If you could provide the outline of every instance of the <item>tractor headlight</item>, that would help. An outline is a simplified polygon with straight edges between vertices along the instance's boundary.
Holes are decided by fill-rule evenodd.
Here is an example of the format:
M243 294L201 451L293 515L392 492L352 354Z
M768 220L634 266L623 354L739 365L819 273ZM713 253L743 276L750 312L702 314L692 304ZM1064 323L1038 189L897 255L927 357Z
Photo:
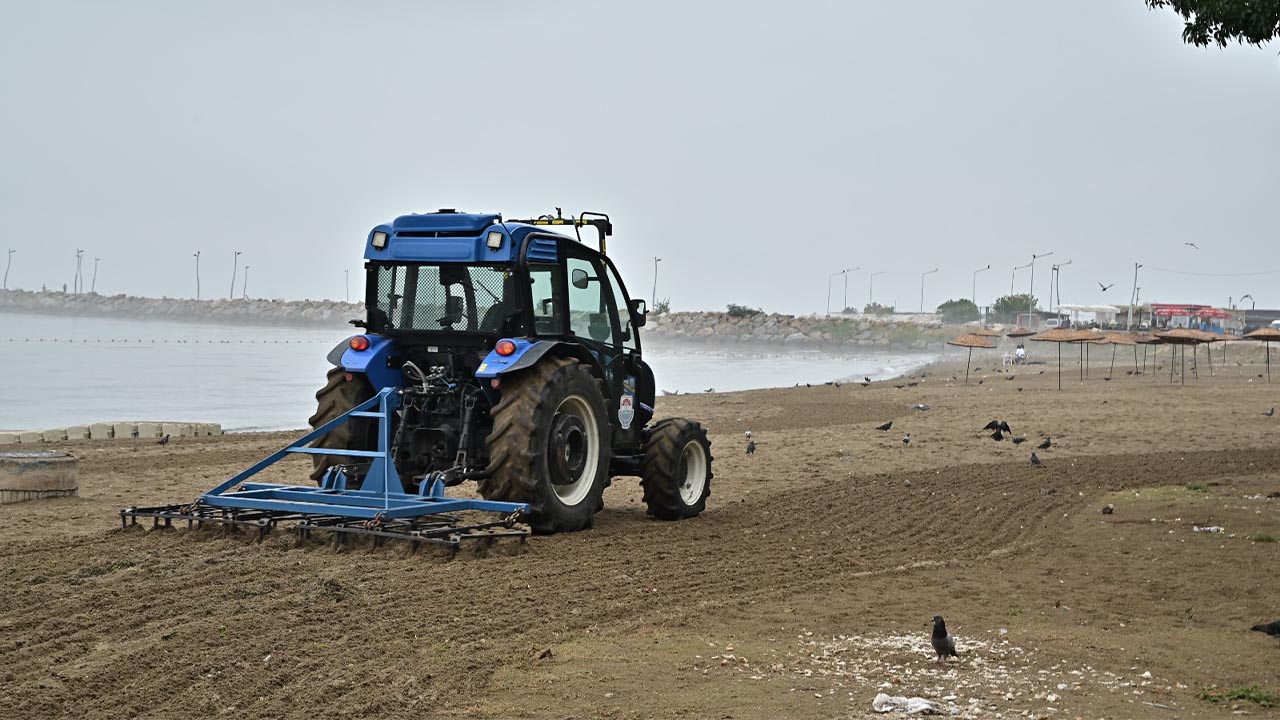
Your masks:
M388 239L388 233L384 231L375 231L372 235L371 245L376 249L383 249L386 247Z
M494 230L487 233L486 245L491 250L497 250L501 248L503 241L503 233L500 231Z

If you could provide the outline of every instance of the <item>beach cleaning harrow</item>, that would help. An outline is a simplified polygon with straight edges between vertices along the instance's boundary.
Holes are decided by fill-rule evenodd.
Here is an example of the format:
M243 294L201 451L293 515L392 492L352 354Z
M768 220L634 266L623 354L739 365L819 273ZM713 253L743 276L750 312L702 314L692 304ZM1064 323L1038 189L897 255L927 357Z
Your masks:
M256 530L259 540L274 528L287 525L303 539L329 534L338 547L357 537L369 538L375 548L390 540L408 541L413 552L423 545L442 546L455 553L465 542L485 547L507 538L526 539L530 531L520 521L527 504L445 496L446 473L430 473L417 484L417 493L407 492L392 460L392 421L404 391L389 387L200 496L194 503L146 507L130 507L119 511L123 528L140 526L139 519L151 519L152 528L171 528L174 521L185 522L189 528L218 525L228 532L238 529ZM339 455L365 462L330 465L319 486L282 485L248 480L280 460L295 454ZM377 450L339 450L308 446L331 430L358 417L377 421ZM359 474L359 483L350 481Z

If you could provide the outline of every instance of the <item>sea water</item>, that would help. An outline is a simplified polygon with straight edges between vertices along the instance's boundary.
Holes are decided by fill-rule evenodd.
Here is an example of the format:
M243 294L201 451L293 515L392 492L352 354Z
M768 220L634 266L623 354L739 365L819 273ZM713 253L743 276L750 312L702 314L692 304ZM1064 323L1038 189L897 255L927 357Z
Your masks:
M315 409L314 392L324 383L329 349L352 334L347 329L225 325L153 320L136 320L0 313L0 350L4 358L0 375L0 429L35 429L101 422L148 420L221 423L225 431L240 431L301 428ZM893 378L936 360L935 354L872 354L844 356L820 352L696 351L646 348L645 357L654 370L659 392L680 393L721 392L834 381Z

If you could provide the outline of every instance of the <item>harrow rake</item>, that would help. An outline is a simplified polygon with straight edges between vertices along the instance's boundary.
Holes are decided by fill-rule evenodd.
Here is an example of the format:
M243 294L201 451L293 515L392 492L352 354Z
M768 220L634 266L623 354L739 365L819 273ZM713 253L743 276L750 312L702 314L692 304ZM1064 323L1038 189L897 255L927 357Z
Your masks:
M445 496L445 472L432 473L419 482L417 493L405 493L391 456L390 419L399 405L399 390L384 387L376 396L320 427L207 492L194 503L121 509L120 516L123 529L139 526L139 518L151 518L153 529L171 528L174 521L185 521L188 528L220 525L226 533L242 528L257 531L259 542L272 529L288 523L302 541L318 533L330 533L335 546L342 547L353 537L369 537L376 548L391 540L408 541L411 554L424 545L442 546L455 555L463 543L475 544L479 550L509 537L526 541L530 530L518 524L527 504ZM291 454L335 454L369 459L360 489L346 488L357 465L335 465L328 470L320 486L297 486L247 481L251 477ZM374 418L379 421L377 451L314 449L307 445L354 417ZM476 522L455 514L465 512L496 514L496 519Z

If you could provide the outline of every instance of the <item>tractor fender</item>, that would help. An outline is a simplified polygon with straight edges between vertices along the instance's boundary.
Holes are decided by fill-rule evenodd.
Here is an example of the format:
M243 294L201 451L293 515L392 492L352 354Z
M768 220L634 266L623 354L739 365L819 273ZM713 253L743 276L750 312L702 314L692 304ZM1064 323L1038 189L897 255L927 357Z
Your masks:
M332 365L336 367L343 367L343 357L346 351L350 349L350 337L342 341L335 346L329 352L326 356L326 360Z
M395 348L394 341L390 338L373 335L365 335L371 343L366 350L359 351L351 348L348 342L338 364L348 372L365 374L373 388L377 390L386 387L400 387L403 383L399 370L390 368L387 363ZM339 348L335 348L329 356L331 362Z
M502 375L530 368L547 355L570 357L578 360L588 367L592 374L602 378L603 374L598 360L584 347L575 343L541 340L532 341L520 338L507 338L517 348L511 355L503 356L492 350L482 361L476 373L477 379L492 379Z

